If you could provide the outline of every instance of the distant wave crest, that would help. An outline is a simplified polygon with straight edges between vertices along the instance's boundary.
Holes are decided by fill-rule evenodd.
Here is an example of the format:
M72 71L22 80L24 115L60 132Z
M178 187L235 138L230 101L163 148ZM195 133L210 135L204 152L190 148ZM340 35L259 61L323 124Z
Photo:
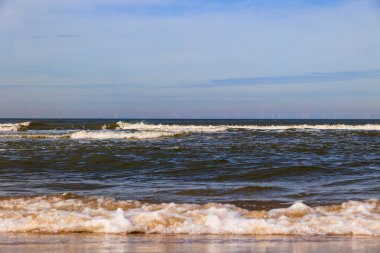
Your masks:
M279 132L288 131L376 131L380 131L380 124L349 125L343 124L338 124L330 125L326 124L314 125L303 124L297 125L211 125L161 124L131 123L121 121L109 124L103 125L100 130L81 128L60 129L59 125L57 125L59 130L52 129L50 124L42 122L28 122L17 123L0 123L0 138L29 138L36 139L53 138L60 139L64 138L77 139L96 139L100 140L115 139L154 139L164 137L172 137L190 134L205 134L224 133L234 131L275 131Z
M10 132L26 130L27 128L31 123L32 122L22 122L20 123L1 123L0 126L0 132L6 132L6 131Z
M100 139L98 140L105 139L151 139L163 137L173 136L176 134L162 131L158 132L157 131L153 132L144 131L131 133L126 132L114 131L77 131L79 132L72 133L69 138L76 139Z
M351 125L341 124L327 125L329 124L311 125L306 124L296 125L169 125L157 124L133 123L129 123L120 121L116 123L117 125L116 129L129 130L147 130L151 131L155 130L177 132L219 132L237 129L256 130L293 130L331 130L366 131L380 131L380 124Z
M205 132L215 132L226 131L228 128L228 126L222 125L175 125L153 124L146 124L142 122L138 123L130 123L119 121L117 125L116 129L123 130L134 130L157 131L162 131L178 133L184 132L193 133L200 132L198 133Z

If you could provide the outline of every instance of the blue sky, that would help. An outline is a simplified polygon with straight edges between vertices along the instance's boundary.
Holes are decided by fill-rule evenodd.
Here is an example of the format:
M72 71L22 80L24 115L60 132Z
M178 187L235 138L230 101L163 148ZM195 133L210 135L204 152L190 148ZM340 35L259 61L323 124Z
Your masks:
M373 0L319 0L291 0L287 1L241 0L108 0L55 0L0 0L0 117L94 117L161 118L374 118L380 118L380 2Z

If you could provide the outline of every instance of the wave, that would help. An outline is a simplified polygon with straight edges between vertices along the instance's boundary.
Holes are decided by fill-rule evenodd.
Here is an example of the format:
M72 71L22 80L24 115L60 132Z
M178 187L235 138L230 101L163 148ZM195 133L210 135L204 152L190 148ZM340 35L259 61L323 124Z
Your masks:
M380 129L380 124L352 125L339 124L333 125L252 125L168 125L160 124L130 123L118 121L118 122L105 125L100 130L78 129L66 129L56 130L50 129L51 125L47 123L35 122L7 123L0 124L0 138L21 138L44 139L50 138L93 139L103 140L110 139L154 139L164 137L173 137L183 135L201 133L225 133L231 131L245 130L248 131L286 131L290 130L309 131L319 131L328 130L333 131L337 130L342 131L371 131L376 134Z
M107 139L153 139L163 137L173 136L177 134L175 133L163 132L164 131L154 132L150 132L144 131L131 133L114 131L78 131L80 132L71 133L70 138L75 139L100 139L98 140Z
M0 126L0 132L8 132L21 131L26 130L29 125L32 123L30 122L23 122L19 123L1 123Z
M88 131L82 130L84 131L75 131L77 132L70 131L66 131L66 133L52 133L54 134L48 133L41 133L37 132L30 133L4 134L0 134L0 138L13 138L20 139L18 138L27 139L80 139L99 140L122 139L134 139L138 140L149 139L155 139L163 137L167 137L179 135L175 133L163 132L144 132L146 131L132 133L117 131Z
M213 132L227 131L228 127L223 125L218 126L218 125L174 125L152 124L146 124L142 122L138 123L130 123L118 121L116 129L119 130L137 130L142 131L140 130L149 131L162 131L180 133Z
M345 124L324 124L312 125L308 124L290 125L179 125L175 124L171 125L163 124L147 124L143 122L137 123L131 123L119 121L119 122L107 124L94 129L84 129L82 128L76 129L71 126L69 130L86 130L88 131L101 130L105 131L110 130L122 130L145 131L152 131L167 132L179 134L184 133L203 133L224 132L232 130L269 130L267 131L276 130L335 130L358 131L380 131L380 124L347 125ZM26 121L28 122L12 123L0 123L0 132L10 131L9 132L33 130L37 131L40 130L54 130L53 126L60 130L63 127L58 124L52 124L44 122L34 122Z
M338 205L310 207L300 202L294 203L291 207L264 211L251 211L233 206L235 205L210 203L206 205L166 203L156 204L142 203L138 201L122 201L104 197L83 197L71 194L45 196L8 198L0 199L0 232L23 232L56 233L82 232L97 233L148 233L171 234L240 234L263 235L361 235L380 236L380 200L375 199L364 201L349 201Z
M0 138L15 139L61 139L70 138L70 135L68 134L0 134Z
M278 126L274 125L268 126L247 126L241 127L241 128L253 130L290 130L294 129L299 130L337 130L358 131L380 131L380 124L376 124L356 125L347 125L343 124L327 125L310 125L305 124L301 125L286 125L282 126L278 125ZM240 126L237 127L240 128Z
M241 129L250 130L336 130L359 131L380 131L380 124L351 125L342 124L326 125L328 124L312 125L305 124L297 125L169 125L157 124L133 123L129 123L120 121L115 124L117 125L115 129L122 130L136 130L155 131L180 132L200 133L205 132L221 132L231 130L237 130ZM108 126L104 126L105 128Z

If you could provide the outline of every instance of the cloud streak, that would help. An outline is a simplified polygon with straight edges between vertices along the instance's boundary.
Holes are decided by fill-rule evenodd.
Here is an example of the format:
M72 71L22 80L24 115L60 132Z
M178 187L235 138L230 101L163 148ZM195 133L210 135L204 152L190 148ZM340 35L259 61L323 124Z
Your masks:
M72 38L79 37L79 35L75 34L60 34L56 35L48 36L37 35L33 35L32 38L39 39L43 39L58 38L62 39L67 38Z
M142 88L142 89L147 87L147 85L141 84L135 84L129 83L121 84L123 83L118 84L104 83L90 83L88 84L0 84L0 90L3 89L24 89L22 90L29 89L35 90L38 89L55 89L59 90L63 89L70 90L81 90L83 89L88 90L111 89L120 89L125 88L127 87L131 89L132 88L136 89L137 88ZM152 89L152 87L149 88Z
M292 84L315 83L333 82L340 81L349 81L354 80L367 79L380 78L380 70L366 70L364 71L348 71L342 72L320 73L315 73L300 75L273 76L259 77L238 78L220 79L213 80L208 83L202 85L207 87L214 86L233 86L256 85L275 85Z

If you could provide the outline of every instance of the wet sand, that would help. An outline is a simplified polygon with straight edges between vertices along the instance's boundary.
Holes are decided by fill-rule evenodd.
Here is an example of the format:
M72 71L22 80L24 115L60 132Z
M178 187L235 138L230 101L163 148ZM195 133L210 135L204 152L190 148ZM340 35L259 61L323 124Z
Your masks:
M290 252L331 253L346 253L353 252L378 253L380 248L380 237L360 237L308 236L245 236L181 235L146 235L136 234L122 235L66 234L49 235L43 234L12 234L6 233L0 235L0 252L8 253L17 252L30 253L63 252L69 253L88 252L94 253L107 252L206 252L214 253L233 252L261 252L286 253Z

